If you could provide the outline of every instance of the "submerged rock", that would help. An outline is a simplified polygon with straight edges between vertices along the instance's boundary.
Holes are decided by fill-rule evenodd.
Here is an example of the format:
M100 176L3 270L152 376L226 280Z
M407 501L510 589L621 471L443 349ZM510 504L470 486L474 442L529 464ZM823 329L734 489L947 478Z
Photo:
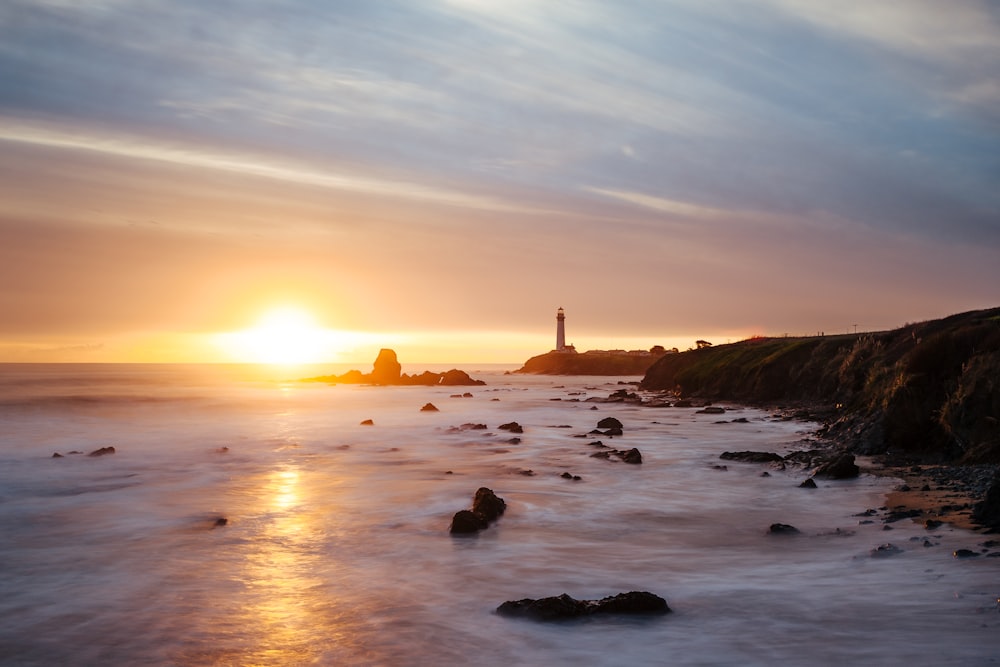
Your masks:
M783 461L783 457L777 453L756 451L741 451L735 452L725 451L720 456L721 459L752 463L763 463Z
M775 523L770 525L768 533L772 535L791 535L800 534L799 530L793 526L787 524Z
M885 543L870 550L869 555L874 558L881 558L893 556L903 552L904 550L890 543Z
M595 600L578 600L566 594L538 599L526 599L505 602L498 607L496 613L502 616L527 618L540 621L557 621L601 614L662 615L672 611L664 599L652 593L643 591L635 591Z

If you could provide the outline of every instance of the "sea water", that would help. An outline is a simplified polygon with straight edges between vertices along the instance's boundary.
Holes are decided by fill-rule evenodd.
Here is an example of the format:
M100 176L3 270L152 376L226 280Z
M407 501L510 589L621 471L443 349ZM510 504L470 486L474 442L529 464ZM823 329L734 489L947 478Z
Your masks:
M868 476L799 489L807 471L720 461L723 450L794 451L816 425L779 419L759 410L729 406L726 415L590 401L622 388L617 378L518 376L492 368L464 368L489 384L478 387L380 387L294 382L295 378L340 370L166 365L0 365L0 665L772 665L776 664L983 665L1000 663L1000 558L954 559L956 548L980 549L986 535L943 527L930 532L911 520L889 525L856 515L879 505L897 480ZM506 600L563 594L591 599L642 589L664 596L674 613L656 617L597 617L562 624L498 617L494 609ZM484 485L506 500L508 510L498 522L474 537L451 537L448 523ZM642 465L593 458L595 439L613 448L641 450ZM609 415L624 423L624 436L612 438L588 433ZM887 541L903 549L895 557L873 558L869 551ZM775 522L796 526L798 536L768 535ZM496 427L513 420L524 428L519 436ZM98 458L85 454L110 445L117 452ZM439 412L420 411L430 401Z

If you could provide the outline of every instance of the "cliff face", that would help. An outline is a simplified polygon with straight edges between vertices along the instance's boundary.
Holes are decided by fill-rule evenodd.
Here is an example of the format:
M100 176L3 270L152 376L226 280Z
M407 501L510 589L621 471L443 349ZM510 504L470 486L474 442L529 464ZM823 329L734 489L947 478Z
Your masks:
M647 390L675 390L683 395L760 404L782 401L821 403L837 409L828 434L845 439L860 453L898 452L930 459L974 462L1000 462L1000 307L907 326L893 331L867 334L801 338L757 339L665 356L648 369L641 386Z
M564 375L643 375L660 356L602 355L550 352L530 358L516 373Z

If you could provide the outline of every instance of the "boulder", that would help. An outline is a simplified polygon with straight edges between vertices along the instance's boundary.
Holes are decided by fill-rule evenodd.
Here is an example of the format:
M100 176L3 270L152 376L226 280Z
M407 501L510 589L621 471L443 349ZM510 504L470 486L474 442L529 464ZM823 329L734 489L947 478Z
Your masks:
M799 488L806 488L813 489L817 488L817 485L813 478L808 478L799 485Z
M523 433L523 427L516 422L511 422L502 424L497 427L499 430L503 430L508 431L512 433Z
M600 429L608 429L612 428L623 429L623 424L617 419L613 417L605 417L598 422L597 427Z
M894 556L904 551L902 549L890 543L885 543L870 550L869 555L874 558L881 558Z
M401 364L397 361L397 356L394 350L382 348L380 351L374 363L373 370L370 376L370 380L373 384L384 385L391 385L399 383L401 375Z
M602 614L651 615L660 615L672 612L664 599L652 593L643 591L634 591L596 600L578 600L566 594L538 599L526 599L505 602L496 609L498 615L510 617L521 617L539 621L558 621Z
M359 423L362 425L369 426L374 425L374 421L371 419L366 419Z
M723 407L709 406L704 408L697 411L696 414L724 414L726 411Z
M719 457L724 460L730 460L753 463L765 463L770 462L783 461L783 457L776 453L770 452L748 451L731 452L725 451Z
M619 452L619 455L625 463L634 464L642 464L642 456L640 452L636 447L631 449L623 452Z
M491 489L484 487L480 487L477 491L474 497L472 511L482 516L488 521L494 521L505 511L506 507L505 501L497 496Z
M115 449L112 445L107 447L102 447L89 453L88 456L93 457L98 457L117 453Z
M425 405L421 407L420 411L427 411L429 412L438 411L438 408L431 403L426 403Z
M835 458L821 465L813 475L816 476L831 479L846 479L858 477L860 470L856 464L854 454L842 453Z
M453 534L471 534L483 529L487 528L488 524L484 517L469 510L459 510L453 517L449 532Z
M772 535L793 535L798 534L801 532L793 526L787 524L775 523L770 525L768 533Z
M1000 471L994 475L983 500L975 504L972 515L972 520L983 526L992 530L1000 530Z
M452 369L440 375L440 385L452 386L485 385L484 381L472 379L464 370ZM471 397L471 394L466 394L461 397Z

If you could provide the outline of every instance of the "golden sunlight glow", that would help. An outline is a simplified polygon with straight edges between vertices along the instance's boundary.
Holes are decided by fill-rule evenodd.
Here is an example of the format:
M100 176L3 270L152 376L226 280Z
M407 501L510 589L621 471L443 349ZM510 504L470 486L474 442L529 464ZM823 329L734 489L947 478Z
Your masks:
M253 328L218 335L216 342L234 360L245 362L288 365L325 362L337 359L346 345L350 344L349 337L343 332L321 328L309 313L297 307L279 307L266 312Z

